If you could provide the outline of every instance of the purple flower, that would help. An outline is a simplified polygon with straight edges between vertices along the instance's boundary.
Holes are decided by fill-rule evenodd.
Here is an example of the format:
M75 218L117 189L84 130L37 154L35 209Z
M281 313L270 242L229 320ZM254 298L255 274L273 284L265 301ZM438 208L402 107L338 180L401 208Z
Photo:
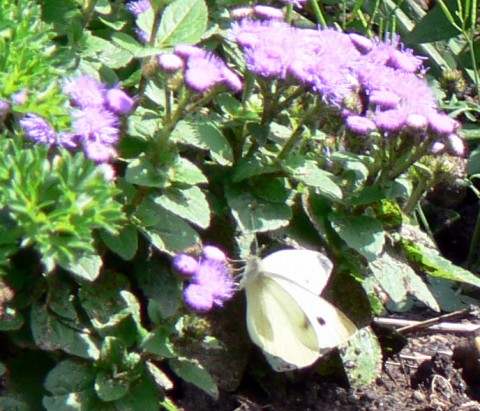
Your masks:
M87 107L82 110L77 110L72 113L74 119L72 126L75 134L84 142L96 142L105 145L112 145L117 143L119 136L118 123L119 125L118 117L110 111L100 107Z
M253 12L253 8L249 7L238 7L233 9L229 11L231 19L239 19L252 16Z
M0 115L4 114L5 113L9 110L10 110L10 105L7 101L3 100L0 99Z
M198 261L194 257L187 254L181 253L174 257L172 265L173 264L174 268L180 272L185 275L189 275L189 276L193 275L197 272L199 265Z
M368 38L362 35L355 33L351 33L348 35L353 44L357 47L357 49L363 53L363 52L367 52L371 51L374 46L372 41Z
M400 97L395 93L390 91L384 90L373 90L369 96L369 103L380 106L382 108L387 108L385 109L394 108L400 103Z
M439 154L443 152L445 148L445 143L438 141L437 141L433 143L433 144L430 151L434 154Z
M184 297L187 304L191 307L199 311L207 311L212 308L214 303L214 299L213 295L208 288L202 285L194 283L190 283L184 290Z
M184 297L187 304L191 307L197 310L204 311L211 309L213 305L222 306L222 304L233 296L235 289L235 284L229 273L228 265L226 256L221 250L214 246L207 246L203 248L201 257L198 260L192 256L183 253L176 256L173 261L174 268L181 272L192 277L191 283L184 288Z
M268 6L261 5L257 5L252 8L254 12L257 16L269 19L276 19L283 20L285 15L283 10L276 8Z
M237 91L241 89L242 85L240 80L233 71L229 69L221 59L211 53L207 53L205 56L193 55L188 57L184 76L185 84L195 91L201 92L208 91L216 85L222 83Z
M105 99L105 86L97 80L87 75L82 75L74 79L67 79L63 88L64 93L69 96L74 104L82 108L103 106Z
M134 104L134 100L123 91L118 88L110 88L106 93L106 101L108 108L117 114L121 115L125 115L131 112L133 108Z
M428 126L428 121L426 117L424 115L420 114L412 114L407 117L407 120L406 124L410 127L414 129L421 130L425 130Z
M107 144L97 141L87 141L89 140L83 142L84 150L86 157L98 163L104 163L112 160L117 157L117 153L115 149L111 145Z
M158 57L158 62L160 67L164 70L170 72L178 71L184 67L184 62L178 55L171 53L163 53L165 54L160 54Z
M143 43L146 43L150 41L150 34L143 30L139 28L136 28L135 31L136 34L138 39Z
M399 110L386 110L388 111L383 111L375 113L374 121L377 126L381 129L387 131L397 131L403 128L406 123L407 119L406 114Z
M233 296L235 287L234 281L228 272L228 265L224 262L206 259L201 259L198 269L194 276L194 283L201 285L209 290L213 297L214 303L219 306L222 306L224 301L228 300Z
M27 137L33 140L38 144L46 144L51 146L56 145L64 147L72 148L76 147L75 136L68 132L62 132L58 134L55 131L47 121L42 117L36 114L28 114L20 120L20 125L25 131Z
M435 111L431 111L428 116L428 120L431 128L435 131L441 134L449 135L455 132L458 127L458 123L454 120L445 114L441 114Z
M422 66L423 58L416 56L414 56L412 50L404 48L400 42L398 35L393 38L385 41L375 41L374 46L366 56L367 60L374 64L388 66L405 72L414 73Z
M216 261L224 264L227 262L227 258L224 252L217 247L209 245L206 246L202 248L202 257L205 259L212 261Z
M362 134L366 134L376 129L375 123L371 120L365 117L352 115L347 117L345 122L347 127L351 130L358 133Z
M131 1L127 6L128 10L136 17L137 17L152 8L151 4L149 0L137 0L135 1Z
M174 47L174 54L178 56L183 58L196 57L206 57L207 53L206 51L199 47L185 44L179 44Z
M23 105L26 101L28 97L28 94L26 90L22 90L22 91L16 93L11 96L12 102L17 105Z
M462 156L466 153L466 148L464 140L457 134L452 134L447 137L447 141L452 153L457 156Z
M56 133L54 130L46 120L40 116L35 114L28 114L19 121L21 126L25 131L27 137L33 140L37 143L43 144L54 145L57 141L56 137Z

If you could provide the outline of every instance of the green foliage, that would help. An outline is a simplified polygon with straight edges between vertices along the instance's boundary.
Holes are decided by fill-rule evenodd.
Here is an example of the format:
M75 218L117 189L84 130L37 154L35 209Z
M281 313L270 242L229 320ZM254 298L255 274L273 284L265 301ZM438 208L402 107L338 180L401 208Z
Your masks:
M13 245L20 241L21 247L32 246L40 253L42 262L48 272L53 270L57 264L67 269L73 269L78 276L93 280L98 274L98 269L86 274L77 266L82 258L88 257L93 258L95 253L92 234L94 229L105 229L113 234L122 218L121 205L113 199L118 192L113 184L106 182L101 171L81 154L71 155L66 150L50 159L46 147L39 146L24 148L20 140L15 141L4 137L0 142L0 148L5 157L0 167L0 184L2 188L0 198L4 215L14 228L4 240L6 245Z
M28 0L15 1L11 0L1 0L0 5L0 82L1 86L0 98L9 102L14 94L24 92L28 95L25 103L15 105L14 110L24 113L35 112L47 118L54 116L66 115L62 108L64 100L57 87L57 79L60 72L59 62L55 56L55 47L51 40L54 34L50 26L41 19L41 7Z
M424 135L401 135L389 139L377 132L363 138L346 132L342 117L314 92L275 80L257 79L246 71L241 52L225 34L228 24L224 7L246 3L241 1L207 2L203 0L152 1L153 7L134 20L124 2L0 0L0 98L10 102L13 94L26 89L29 98L0 119L0 268L0 331L8 342L6 351L36 347L31 357L42 364L25 386L19 381L28 364L10 359L0 364L0 376L9 390L0 399L0 409L39 410L176 410L175 401L168 397L173 385L171 373L218 399L219 389L235 390L247 364L242 308L232 302L204 317L189 310L182 301L183 279L170 266L171 257L200 243L217 243L233 258L257 252L257 243L273 249L289 245L324 250L335 262L334 274L326 296L358 324L359 332L340 353L349 382L356 387L374 380L382 363L380 343L369 326L372 316L386 309L377 291L388 295L387 309L402 310L417 304L437 311L457 308L468 301L453 290L460 283L480 287L480 280L473 272L447 261L420 229L422 198L439 180L461 176L458 165L446 156L432 158ZM476 81L474 70L478 57L473 7L466 11L459 1L442 1L426 13L411 1L385 2L330 2L328 15L316 2L301 16L290 8L290 17L306 26L335 24L349 30L382 36L395 28L409 45L430 57L432 83L452 116L469 123L462 132L472 145L478 142L478 103L460 91L462 81ZM73 150L31 144L20 132L19 120L24 113L36 112L48 119L55 128L65 130L71 121L58 86L62 76L72 77L86 73L110 85L119 83L137 98L135 111L123 119L115 179L108 182L101 167ZM244 78L244 93L227 93L222 85L202 94L186 88L181 73L169 74L160 70L155 57L179 44L197 44L223 57ZM473 150L466 171L479 175L479 149ZM147 42L135 36L143 29Z

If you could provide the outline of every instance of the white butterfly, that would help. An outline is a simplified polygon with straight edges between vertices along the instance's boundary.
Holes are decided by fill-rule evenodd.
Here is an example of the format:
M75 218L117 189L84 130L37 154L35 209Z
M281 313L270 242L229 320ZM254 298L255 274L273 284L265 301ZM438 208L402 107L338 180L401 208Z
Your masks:
M280 250L262 259L254 258L248 261L240 286L245 289L247 301L247 328L252 341L262 349L273 368L277 371L307 367L313 363L327 351L343 343L357 331L356 327L341 311L319 296L328 281L333 267L331 261L321 253L308 250Z

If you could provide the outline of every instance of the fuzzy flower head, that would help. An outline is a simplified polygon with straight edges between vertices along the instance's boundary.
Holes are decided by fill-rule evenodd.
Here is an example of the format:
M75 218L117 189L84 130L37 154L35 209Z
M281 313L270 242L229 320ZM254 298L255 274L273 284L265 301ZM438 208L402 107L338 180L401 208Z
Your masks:
M133 110L134 104L134 100L122 90L118 88L114 87L106 91L105 99L107 107L115 113L119 115L124 115L129 114Z
M45 119L38 115L34 114L29 114L20 120L20 125L25 131L27 137L33 140L37 143L50 145L54 145L56 142L56 134L54 130L51 126Z
M51 146L55 145L63 147L74 148L76 145L75 137L69 132L61 132L57 134L50 124L42 117L36 114L28 114L20 120L20 126L25 130L26 136L38 144L45 144Z
M119 132L118 125L119 121L116 115L110 111L100 107L86 107L85 109L75 111L72 115L74 118L72 125L74 133L81 142L83 146L86 156L97 163L107 162L117 157L117 153L114 146L118 141L119 137Z
M173 259L173 264L176 269L185 275L191 276L191 282L184 288L184 297L188 306L200 311L209 311L214 305L220 306L234 295L235 284L229 273L228 263L225 254L219 248L212 246L207 246L203 248L201 256L198 259L187 254L179 254Z
M105 86L97 80L87 75L82 75L74 79L70 79L66 80L63 88L63 92L68 95L74 104L82 108L103 106L105 101Z
M234 91L239 91L242 87L242 83L239 77L218 57L211 53L202 54L194 49L189 49L194 53L187 58L184 76L185 84L194 91L201 92L207 91L220 84L224 84Z
M146 12L152 8L152 6L149 0L137 0L135 1L131 1L127 6L128 10L136 17Z

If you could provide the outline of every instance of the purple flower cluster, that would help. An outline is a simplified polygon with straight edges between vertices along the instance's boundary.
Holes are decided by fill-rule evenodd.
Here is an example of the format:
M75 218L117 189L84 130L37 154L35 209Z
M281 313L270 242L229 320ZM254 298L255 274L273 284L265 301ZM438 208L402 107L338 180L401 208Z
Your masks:
M174 49L174 53L169 53L158 55L158 62L161 68L166 71L176 71L184 68L184 80L186 85L191 89L198 92L203 92L211 90L215 86L223 84L232 90L239 92L242 88L242 82L236 73L227 66L224 61L212 53L206 51L198 47L189 45L177 45Z
M235 288L235 284L229 273L227 259L224 253L216 247L212 246L205 246L202 251L201 256L197 259L191 255L182 253L177 255L173 261L173 265L178 271L187 276L191 277L191 282L184 288L184 297L187 304L194 309L201 311L208 311L215 305L220 306L234 295Z
M397 37L384 41L370 39L358 34L346 34L330 28L317 30L297 28L277 19L271 19L263 21L246 18L232 23L230 34L243 49L247 69L262 78L286 80L302 84L321 95L325 102L337 108L345 118L346 126L352 131L363 134L378 130L385 133L400 132L434 132L441 138L454 134L458 127L457 122L439 111L432 91L421 77L423 58L414 55L411 50L404 48ZM351 108L351 101L359 102Z
M46 120L37 114L29 114L20 120L20 124L25 131L27 137L41 144L56 145L71 148L81 144L87 157L98 163L107 162L117 156L115 146L119 140L120 132L119 128L120 122L119 116L127 114L133 109L134 100L117 87L107 89L102 83L91 77L83 75L74 79L66 80L63 90L69 97L73 106L71 114L73 119L71 131L56 132Z

